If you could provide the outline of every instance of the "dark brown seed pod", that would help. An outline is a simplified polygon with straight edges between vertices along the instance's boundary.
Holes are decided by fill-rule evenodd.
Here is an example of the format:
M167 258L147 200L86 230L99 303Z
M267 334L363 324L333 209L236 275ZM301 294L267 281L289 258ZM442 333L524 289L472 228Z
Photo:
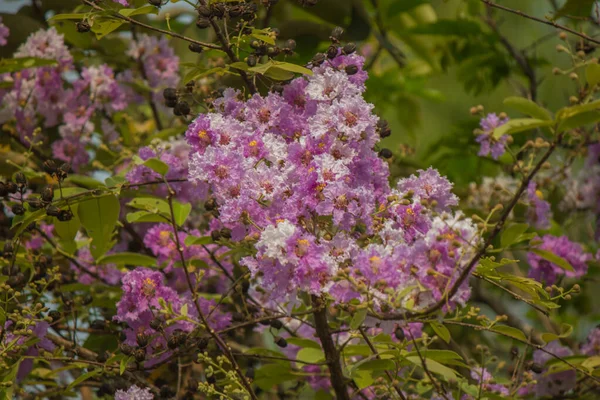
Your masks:
M392 158L393 154L390 149L385 148L381 150L380 149L379 156L386 159Z
M200 44L194 43L190 43L190 44L188 47L189 50L195 53L201 53L203 52L203 48Z
M348 55L354 53L356 50L356 45L353 43L347 43L347 44L343 46L342 51L343 54Z
M90 31L91 30L91 26L90 25L86 20L84 20L77 22L76 27L76 28L79 33L85 33Z
M201 29L205 29L209 27L211 24L209 19L208 18L200 17L196 20L196 26Z

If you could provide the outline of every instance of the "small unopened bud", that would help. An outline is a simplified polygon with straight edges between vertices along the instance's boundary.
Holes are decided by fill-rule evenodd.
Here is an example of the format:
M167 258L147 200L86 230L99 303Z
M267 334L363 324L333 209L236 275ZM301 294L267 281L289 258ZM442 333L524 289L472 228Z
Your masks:
M577 73L573 72L569 74L569 78L573 80L577 80L579 77Z
M288 343L287 342L283 337L277 336L274 339L275 344L279 347L283 348L287 347Z
M344 47L343 45L342 52L343 54L348 55L354 53L356 50L356 45L353 43L347 43Z
M564 32L560 32L559 37L561 40L565 41L567 38L567 34Z
M567 52L568 54L569 50L566 47L560 44L559 43L556 47L556 51L559 52Z
M393 154L390 149L385 148L383 149L381 149L379 153L379 156L386 159L390 159L393 155Z
M208 18L200 17L196 20L196 26L200 29L204 29L208 28L211 24L210 25L210 21Z
M469 109L471 115L475 115L479 113L478 112L477 107L471 107L470 110Z
M203 48L200 44L196 43L190 43L190 44L188 47L189 50L195 53L201 53L203 52Z
M90 31L91 27L89 23L85 20L84 20L77 22L76 27L76 28L79 33L85 33Z

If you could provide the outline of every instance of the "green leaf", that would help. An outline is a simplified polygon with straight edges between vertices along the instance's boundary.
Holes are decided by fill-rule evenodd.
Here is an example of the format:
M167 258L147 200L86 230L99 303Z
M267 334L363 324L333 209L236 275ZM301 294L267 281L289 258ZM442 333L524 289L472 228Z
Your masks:
M47 21L50 22L61 20L83 20L86 16L90 15L87 13L69 13L65 14L58 14L52 17Z
M519 242L519 239L523 233L525 233L529 227L529 225L524 223L516 223L507 227L503 232L501 236L501 245L504 249L508 247L515 243Z
M45 66L56 65L57 61L55 60L39 58L31 57L24 57L22 58L0 59L0 73L10 73L20 71L24 69Z
M530 251L538 255L548 261L556 265L565 270L570 271L574 271L574 269L570 263L566 260L550 251L545 250L541 249L530 249Z
M68 176L67 181L72 183L76 185L87 189L104 188L105 186L98 180L91 177L80 175L72 174Z
M594 0L567 0L565 4L555 13L554 19L564 16L590 17L591 11L592 13L592 8L596 1Z
M199 237L191 235L189 235L185 238L184 243L186 246L199 245L205 245L213 243L212 237L210 236Z
M298 337L291 337L286 341L290 344L304 348L310 348L319 349L320 351L321 347L320 344L312 340Z
M177 201L173 200L172 203L173 210L173 214L175 222L178 226L182 226L185 222L191 211L192 207L190 203L181 203Z
M493 134L494 138L498 139L506 134L513 134L522 132L538 128L545 127L553 125L554 122L552 121L530 118L520 118L518 119L513 119L495 129Z
M127 265L142 266L157 266L157 261L155 258L142 254L127 252L119 253L102 256L95 262L100 265L107 264Z
M151 158L147 160L142 164L144 165L156 172L160 175L164 177L168 172L169 171L169 167L167 164L160 160L156 158Z
M153 213L146 211L137 211L139 212L127 213L126 218L127 222L132 223L155 222L169 222L169 218L166 217L159 214Z
M469 36L478 35L482 33L480 26L476 22L464 19L440 19L435 22L427 24L420 24L404 32L410 34L443 35L441 36Z
M271 60L263 64L259 64L253 67L248 68L248 72L249 71L261 74L265 74L270 68L274 66L274 62L275 61Z
M216 67L208 69L198 68L196 67L189 71L185 76L182 83L185 84L193 80L197 80L205 76L213 74L223 75L227 73L233 74L226 69L222 67ZM246 65L246 63L239 62L242 64ZM238 64L237 62L233 64Z
M543 120L552 120L552 117L549 111L541 107L534 102L528 99L521 97L509 97L504 100L503 104L531 117Z
M388 8L387 13L384 15L388 18L392 18L399 14L410 10L422 4L427 4L431 1L427 0L395 0Z
M130 357L124 358L121 360L119 369L120 375L123 375L130 360L131 360L131 355Z
M451 338L451 336L449 330L442 324L438 322L431 322L430 325L434 331L437 335L438 336L447 343L449 343Z
M162 199L151 197L137 197L127 204L129 206L154 213L159 213L167 215L170 215L170 211L168 203Z
M357 311L352 318L351 322L350 323L350 328L354 330L358 329L361 326L365 319L367 315L367 311L369 311L365 308L364 308Z
M278 68L282 70L291 72L296 73L312 76L313 72L309 69L305 67L291 63L276 61L274 63L274 67Z
M95 20L91 30L96 34L96 38L99 40L114 31L118 29L125 21L118 19L109 19L104 18L100 19Z
M396 364L390 359L372 359L360 363L356 366L355 371L363 370L362 371L369 370L367 371L387 370L396 371Z
M273 38L273 37L270 36L265 34L259 33L257 33L261 31L259 30L253 30L253 33L252 31L251 36L266 43L270 44L274 46L276 44Z
M150 5L146 5L139 8L135 9L124 8L120 10L119 9L119 14L124 15L122 16L130 17L138 15L149 14L158 14L158 9L154 6Z
M68 221L59 221L57 218L54 222L54 227L55 231L60 238L65 241L72 241L74 240L81 225L77 212L78 206L77 204L70 207L74 215L72 219Z
M560 122L561 120L566 119L585 112L596 110L600 108L600 100L596 100L591 102L584 104L577 105L560 109L556 114L556 120Z
M263 390L268 391L274 386L281 384L287 381L299 379L291 370L290 362L286 364L280 363L274 363L272 364L265 365L256 370L254 383Z
M456 372L452 369L445 366L431 359L425 359L425 363L429 371L433 373L439 374L447 380L456 380L457 378ZM405 358L413 364L423 367L422 361L420 357L416 356L409 356Z
M561 338L565 338L571 335L573 331L573 326L569 324L563 323L561 326L560 332L559 334L551 333L543 333L541 334L541 338L544 342L548 343L550 342Z
M594 86L600 83L600 65L596 63L592 63L587 66L585 71L586 79L587 81L590 86Z
M372 371L364 370L356 370L352 375L352 377L357 386L358 389L361 390L370 386L375 382Z
M111 238L119 216L120 204L118 198L112 194L100 197L95 197L84 201L79 204L78 211L78 216L88 235L92 240L90 247L90 251L95 260L106 253L112 245Z
M306 347L301 349L297 354L296 359L300 361L311 363L316 363L324 360L325 356L323 352L320 348L318 349L310 347Z
M569 130L597 123L600 121L600 111L589 111L587 112L580 113L568 118L561 120L557 128L559 132L569 131Z
M188 304L186 303L182 305L180 309L180 314L183 316L187 316L188 314Z
M510 326L502 325L494 325L490 330L494 332L500 333L506 336L508 336L519 340L524 342L528 341L524 333L520 330L516 328Z
M91 371L90 371L81 375L74 380L67 386L66 391L70 390L79 384L93 377L102 373L102 369L96 369Z

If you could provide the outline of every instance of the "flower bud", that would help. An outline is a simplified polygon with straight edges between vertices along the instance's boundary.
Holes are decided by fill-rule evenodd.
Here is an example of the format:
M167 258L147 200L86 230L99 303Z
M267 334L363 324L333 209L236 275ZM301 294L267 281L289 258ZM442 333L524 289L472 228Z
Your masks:
M28 203L31 209L35 210L39 209L43 207L43 205L42 201L38 198L30 198L28 199L27 200L27 204Z
M270 321L270 326L275 329L281 329L283 327L283 323L279 320L274 320Z
M246 62L249 67L252 67L256 66L257 62L257 57L254 55L252 54L247 57Z
M64 210L60 210L57 216L57 219L62 222L70 221L73 217L73 214L71 210L66 209Z
M21 215L25 214L25 209L22 204L16 204L12 206L11 211L16 215Z
M146 353L144 349L140 348L137 348L134 352L133 354L136 361L141 363L142 362L144 361L146 357Z
M26 186L27 184L27 180L25 176L22 172L17 172L15 175L15 181L18 186L18 187L22 188Z
M119 346L120 351L124 354L129 356L130 355L132 354L134 350L130 345L124 343L120 343L122 344Z
M357 73L358 71L358 67L355 65L349 65L345 67L345 72L349 75L353 75Z
M178 115L184 116L188 115L190 112L190 108L189 104L185 101L179 101L174 108L174 114L180 116Z
M337 26L332 30L330 38L331 39L335 41L339 41L341 38L344 32L344 29L341 27Z
M338 47L334 45L331 45L327 50L327 52L326 53L328 58L331 59L335 58L338 54Z
M314 66L320 66L324 62L326 58L325 54L321 53L318 53L312 58L311 63Z
M11 194L15 194L18 190L18 189L17 185L13 182L9 180L5 184L6 190Z
M286 41L285 46L288 49L293 51L296 47L296 41L292 39L290 39Z
M57 167L54 161L52 160L48 160L43 163L43 167L45 172L51 175L56 173Z

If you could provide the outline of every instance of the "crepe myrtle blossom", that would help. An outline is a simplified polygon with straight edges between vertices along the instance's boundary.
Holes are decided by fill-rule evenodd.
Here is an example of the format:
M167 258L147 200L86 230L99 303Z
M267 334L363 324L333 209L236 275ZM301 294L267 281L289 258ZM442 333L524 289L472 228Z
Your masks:
M494 130L500 126L508 122L509 118L501 118L494 113L490 113L485 117L480 120L480 127L483 132L477 135L476 140L480 145L479 156L486 156L491 155L492 158L497 159L506 151L505 147L508 141L509 135L503 135L499 138L494 138Z
M577 380L577 374L575 370L567 370L551 373L550 374L547 367L541 373L534 373L535 384L529 385L519 389L518 394L521 396L526 396L532 394L537 398L546 397L562 397L569 391L575 387ZM566 346L562 346L559 341L552 341L545 346L544 349L554 355L564 358L573 355L572 350ZM546 363L554 358L551 355L541 350L535 350L533 354L533 362L542 367L545 367Z
M543 195L541 191L537 189L537 184L533 181L531 181L528 186L527 191L527 198L529 203L528 216L529 221L537 228L542 229L550 229L551 208L549 203L543 199Z
M589 333L585 342L581 347L581 353L590 356L596 356L600 355L600 326L596 326L596 327L592 329Z
M286 85L282 93L256 94L245 102L237 91L229 89L214 104L215 112L201 114L190 124L185 136L190 146L189 179L207 183L218 208L218 226L230 228L234 242L245 238L253 243L256 254L242 259L240 263L249 268L257 284L266 290L268 300L293 300L298 292L314 294L329 292L337 301L366 300L367 290L377 307L425 307L442 298L466 264L478 241L475 225L461 214L454 214L451 209L459 203L452 191L452 184L433 169L421 170L390 188L388 164L377 155L374 148L379 138L376 127L378 118L363 97L366 72L361 69L364 61L359 55L340 56L314 69L312 76L298 78ZM464 304L471 292L464 282L447 305ZM334 67L351 64L358 66L360 73L350 76ZM393 293L405 292L403 299L394 299Z
M7 44L7 39L10 33L10 32L9 28L5 25L3 24L2 19L0 16L0 46L3 46Z
M115 400L153 400L155 396L151 393L149 388L140 388L134 384L126 390L128 391L120 390L115 391Z
M546 235L541 238L542 242L539 247L539 249L551 252L564 259L573 267L573 271L567 270L547 260L535 253L529 252L527 256L531 268L529 272L529 276L541 282L545 282L548 285L555 284L559 277L563 275L570 278L580 277L586 274L588 268L587 262L593 258L590 253L586 253L580 244L572 242L565 236L560 236Z
M163 328L153 328L151 322L157 318L164 323L164 318L161 313L162 308L161 303L168 305L175 313L180 313L184 304L187 308L189 319L200 320L190 292L179 293L174 289L166 284L161 272L139 267L125 274L122 279L122 286L123 294L117 305L117 313L114 317L115 321L123 322L127 326L124 330L126 337L125 343L134 346L139 334L147 335L149 344L146 348L147 367L153 365L168 357L171 352L164 352L167 344L164 336L161 332L170 335L177 331L184 332L191 332L195 325L188 320L178 321ZM197 302L200 309L205 316L210 315L208 322L212 329L220 330L230 325L231 321L230 314L221 312L217 307L216 301L199 298ZM153 354L160 352L154 358Z

